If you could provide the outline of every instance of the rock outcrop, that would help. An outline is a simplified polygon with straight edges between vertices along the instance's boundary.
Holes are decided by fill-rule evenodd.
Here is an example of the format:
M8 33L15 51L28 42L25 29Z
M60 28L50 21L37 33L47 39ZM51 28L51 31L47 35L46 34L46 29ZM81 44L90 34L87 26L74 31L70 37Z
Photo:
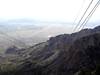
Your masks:
M55 37L51 37L48 41L38 44L32 47L26 49L16 50L15 49L14 54L11 50L11 55L5 55L5 59L3 63L2 61L0 64L0 75L80 75L84 72L85 74L83 75L97 75L97 72L99 72L98 65L100 65L100 31L100 27L97 27L93 29L85 29L81 31L76 33L68 34L59 35ZM10 52L8 50L8 52L6 54Z

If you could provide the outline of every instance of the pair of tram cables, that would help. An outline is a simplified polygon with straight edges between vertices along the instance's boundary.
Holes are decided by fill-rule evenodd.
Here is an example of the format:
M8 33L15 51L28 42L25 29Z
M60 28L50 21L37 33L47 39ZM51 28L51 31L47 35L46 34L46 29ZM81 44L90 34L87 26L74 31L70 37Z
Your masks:
M78 28L78 30L83 29L84 29L85 26L94 13L100 4L100 0L98 0L96 4L94 6L86 17L82 23L82 21L85 16L92 5L94 0L91 0L91 1L83 14L81 18L76 26L73 31L74 33Z

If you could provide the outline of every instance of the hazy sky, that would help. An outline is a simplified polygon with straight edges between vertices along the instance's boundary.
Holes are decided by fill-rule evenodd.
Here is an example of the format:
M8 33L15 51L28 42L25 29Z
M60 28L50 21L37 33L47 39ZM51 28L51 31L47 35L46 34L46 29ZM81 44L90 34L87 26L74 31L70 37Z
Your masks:
M71 25L71 22L72 24L77 16L77 19L75 23L77 23L85 10L91 0L0 0L0 22L5 21L3 22L7 21L10 22L14 21L15 22L14 20L23 20L21 23L24 21L27 21L25 23L29 22L32 23L35 21L39 21L52 22L59 22L63 23L63 22L68 24ZM99 6L95 13L93 15L88 24L89 26L92 25L90 26L98 25L100 20L100 6ZM91 10L91 9L98 0L94 0L93 4L89 11Z
M74 20L76 16L79 11L79 10L83 3L84 3L84 5L81 11L85 11L84 10L87 6L91 0L0 0L0 18L1 20L5 19L9 20L7 19L15 19L26 18L38 20L45 21L56 21L69 22L73 22L73 20ZM99 19L100 21L100 18L97 16L100 16L100 8L98 8L95 14L93 15L95 15L94 19L98 20ZM98 0L94 0L94 4L96 1Z

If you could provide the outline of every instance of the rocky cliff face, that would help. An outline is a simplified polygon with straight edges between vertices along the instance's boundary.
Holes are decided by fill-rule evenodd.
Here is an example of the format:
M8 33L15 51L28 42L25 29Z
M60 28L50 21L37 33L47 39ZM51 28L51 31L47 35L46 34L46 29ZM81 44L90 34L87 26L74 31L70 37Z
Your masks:
M100 27L97 27L93 29L85 29L79 32L71 34L67 34L59 35L55 37L50 38L47 42L44 42L36 45L32 47L26 49L16 50L15 50L13 54L11 50L10 55L7 55L10 53L6 53L6 55L2 58L4 58L0 64L0 74L3 75L81 75L81 70L83 73L83 71L87 72L87 71L91 74L83 74L86 75L97 75L96 72L97 66L100 65L100 31Z

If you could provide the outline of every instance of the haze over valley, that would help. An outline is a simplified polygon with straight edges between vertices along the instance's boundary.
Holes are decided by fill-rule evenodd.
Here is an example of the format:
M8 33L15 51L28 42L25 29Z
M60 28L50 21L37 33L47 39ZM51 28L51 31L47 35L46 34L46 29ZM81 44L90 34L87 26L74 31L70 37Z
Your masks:
M3 52L3 49L7 49L9 47L13 45L15 45L19 47L22 46L23 48L23 44L21 45L20 41L23 43L24 43L28 46L26 47L32 46L41 42L43 42L47 40L51 37L53 37L60 34L70 33L73 31L69 29L73 28L72 27L72 25L68 26L67 27L66 23L62 23L50 22L52 23L48 22L36 22L29 20L31 21L26 20L22 21L24 20L20 21L22 20L18 21L20 20L16 21L17 20L13 21L5 22L0 23L1 24L0 27L0 34L1 32L0 37L1 37L0 40L0 47L2 47L1 49Z

